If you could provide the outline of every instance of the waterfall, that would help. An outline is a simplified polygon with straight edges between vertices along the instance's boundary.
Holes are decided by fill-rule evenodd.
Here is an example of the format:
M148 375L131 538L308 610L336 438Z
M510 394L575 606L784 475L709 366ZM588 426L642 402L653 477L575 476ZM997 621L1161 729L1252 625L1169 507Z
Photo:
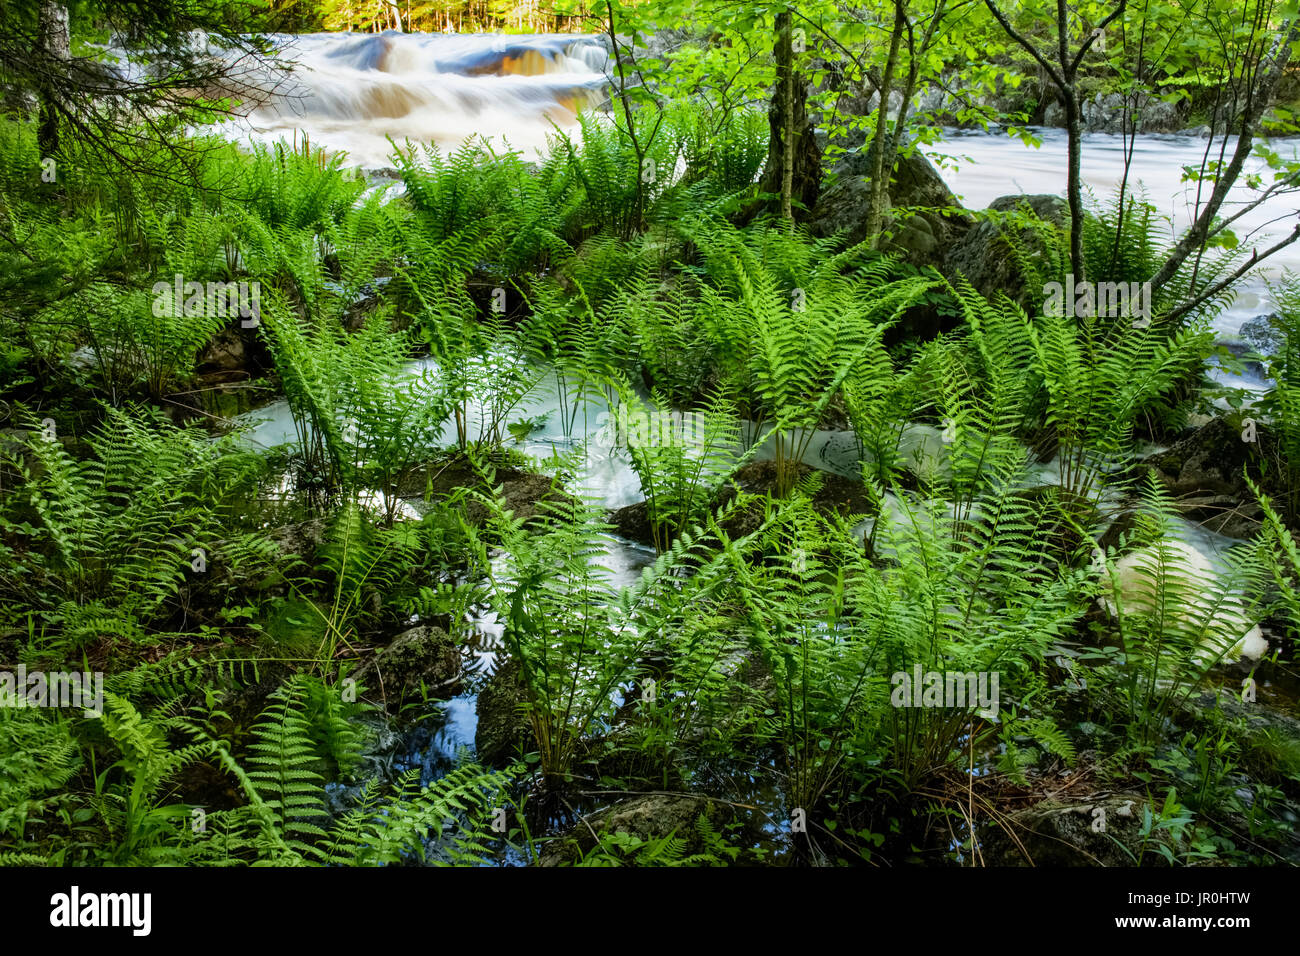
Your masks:
M346 152L351 162L367 169L391 166L392 143L433 143L450 150L476 134L491 138L495 144L535 154L545 149L547 136L558 128L573 129L578 111L595 105L605 98L607 51L600 37L567 35L407 34L390 31L378 34L314 34L276 37L278 51L298 64L290 78L245 117L228 125L225 134L246 141L269 142L302 134L333 152Z

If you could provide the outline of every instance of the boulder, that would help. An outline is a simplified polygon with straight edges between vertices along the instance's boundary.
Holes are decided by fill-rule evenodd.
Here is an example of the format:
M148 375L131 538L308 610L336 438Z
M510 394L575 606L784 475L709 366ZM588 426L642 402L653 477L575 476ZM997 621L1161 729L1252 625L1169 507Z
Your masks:
M608 517L617 536L642 544L654 546L653 526L650 520L648 502L644 500L613 510Z
M1240 326L1239 335L1246 345L1254 352L1263 356L1272 356L1280 354L1285 345L1286 337L1277 327L1278 315L1274 313L1253 317Z
M955 242L971 225L970 218L959 210L961 205L932 163L918 150L899 158L887 195L886 228L892 234L885 248L917 266L936 265L941 261L943 249ZM870 181L867 177L872 166L869 148L863 147L847 152L834 168L813 213L810 229L813 235L823 237L840 233L852 244L866 239L866 214L870 191Z
M1247 342L1241 341L1219 341L1215 345L1225 349L1242 363L1244 379L1267 387L1270 381L1268 370L1262 363L1251 357L1260 353L1254 346Z
M1064 198L1053 195L1021 195L1000 196L988 206L987 213L954 244L947 248L942 269L951 279L962 274L981 295L991 298L1000 291L1032 312L1039 310L1042 304L1042 289L1029 287L1012 251L1017 246L1028 256L1042 261L1046 272L1048 249L1030 225L1017 225L1014 218L1021 213L1061 226L1069 216Z
M507 765L523 754L536 749L535 739L523 707L529 700L519 664L515 659L509 658L497 668L478 696L475 745L478 762L486 766L499 767Z
M296 556L310 562L323 542L326 530L326 522L324 518L316 518L279 527L268 530L267 535L277 546L282 554Z
M625 800L585 817L568 837L549 843L541 854L540 866L561 866L574 863L596 848L597 838L616 833L628 833L647 841L672 835L685 841L685 854L700 853L705 847L696 827L697 820L702 816L717 828L725 809L720 803L689 795L648 794Z
M237 329L228 327L221 330L200 350L196 360L196 371L201 375L245 371L247 356L243 338Z
M1243 477L1243 467L1257 483L1263 479L1261 468L1266 450L1274 445L1274 437L1266 424L1257 422L1254 426L1256 441L1243 441L1243 424L1217 417L1165 451L1146 460L1175 499L1182 514L1215 532L1233 537L1248 537L1259 527L1260 510Z
M403 632L358 670L356 679L382 698L390 708L426 693L432 697L449 697L461 679L463 666L459 649L446 631L439 627L422 625Z
M981 841L981 852L986 866L1131 866L1139 853L1142 840L1140 833L1145 797L1135 793L1120 793L1069 800L1045 800L1027 809L1009 815L1000 826L987 831ZM1153 863L1162 859L1152 847L1143 863ZM1161 840L1162 836L1154 835L1151 840Z
M1149 94L1140 94L1135 104L1122 93L1113 92L1097 94L1081 103L1081 119L1086 130L1096 132L1119 133L1124 131L1126 122L1132 124L1132 112L1137 112L1138 129L1144 133L1172 133L1181 130L1184 120L1178 104Z
M497 467L494 478L508 509L518 518L528 521L536 517L542 501L564 506L574 500L563 491L559 479L510 467ZM447 497L462 488L484 489L480 474L464 459L456 459L449 462L437 461L414 469L398 487L398 496L408 499L418 499L430 492L434 498ZM466 516L473 525L480 525L487 519L487 508L471 497L465 503Z

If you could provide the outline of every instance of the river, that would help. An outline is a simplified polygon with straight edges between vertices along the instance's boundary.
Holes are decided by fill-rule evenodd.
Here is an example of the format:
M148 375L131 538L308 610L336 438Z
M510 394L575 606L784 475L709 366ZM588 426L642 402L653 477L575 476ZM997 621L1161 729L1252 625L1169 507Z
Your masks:
M242 142L308 141L334 152L346 152L351 162L371 172L390 168L394 142L434 143L448 151L476 134L531 155L543 153L554 130L574 131L579 111L599 106L606 98L607 47L597 38L576 36L386 35L321 34L279 38L282 49L301 63L292 88L264 103L225 133ZM1035 149L1003 134L953 131L926 152L938 162L948 183L969 208L981 209L1000 196L1015 193L1064 193L1065 137L1062 130L1036 130L1042 144ZM564 403L554 375L539 368L537 385L518 411L542 422L517 447L541 462L557 451L588 448L572 487L611 510L642 499L640 484L624 452L600 440L608 409L599 401L584 401L576 412ZM478 693L501 648L501 625L490 613L478 613L471 623L477 638L465 651L472 678L459 696L434 708L430 718L389 743L397 771L419 767L426 782L443 774L464 750L474 751ZM1199 163L1206 142L1191 136L1151 135L1137 139L1129 180L1168 218L1171 230L1187 223L1192 186L1182 181L1184 165ZM1270 310L1265 280L1287 267L1300 269L1300 247L1278 256L1265 270L1243 282L1233 306L1219 314L1214 324L1222 339L1233 341L1243 321ZM1115 135L1089 134L1083 148L1083 167L1088 187L1100 201L1109 198L1123 174L1123 140ZM818 431L804 456L807 464L842 474L857 474L858 452L852 433ZM246 441L267 448L293 441L295 434L285 401L242 415ZM609 537L602 564L616 587L630 584L655 554L634 542ZM1182 520L1176 533L1220 567L1222 554L1233 542ZM1243 221L1239 235L1270 226L1268 221L1297 211L1281 200ZM1050 461L1032 469L1029 484L1052 483L1054 465ZM470 429L480 428L487 414L477 402L467 411ZM750 797L780 817L775 796ZM433 358L412 362L412 372L437 370ZM454 441L456 425L448 421L443 440ZM1250 197L1244 186L1231 197L1238 201ZM643 411L646 395L630 398ZM1295 152L1296 141L1281 146Z
M601 37L560 34L519 35L387 34L317 34L277 37L282 54L299 63L289 84L243 120L227 125L226 134L245 142L307 139L331 151L345 151L352 162L371 171L390 167L393 143L435 143L448 150L476 135L531 155L544 152L554 130L574 131L579 110L596 107L606 99L607 48ZM1002 133L952 131L926 152L940 164L946 180L967 206L978 210L999 196L1016 193L1065 193L1065 137L1062 129L1039 129L1040 146L1034 149ZM1190 221L1196 185L1182 180L1185 165L1199 165L1207 142L1191 135L1140 135L1135 145L1129 179L1168 220L1170 232ZM1272 310L1265 282L1288 268L1300 270L1299 243L1279 253L1239 286L1235 302L1215 318L1214 328L1225 341L1236 339L1242 322ZM1117 135L1097 133L1085 136L1082 165L1087 188L1102 201L1112 196L1123 174L1124 139ZM1298 210L1297 201L1278 198L1242 219L1236 231L1243 244L1267 245L1263 237L1284 231ZM1231 193L1225 214L1252 195L1242 184ZM1273 142L1280 153L1295 155L1300 139ZM1246 173L1262 168L1253 160Z

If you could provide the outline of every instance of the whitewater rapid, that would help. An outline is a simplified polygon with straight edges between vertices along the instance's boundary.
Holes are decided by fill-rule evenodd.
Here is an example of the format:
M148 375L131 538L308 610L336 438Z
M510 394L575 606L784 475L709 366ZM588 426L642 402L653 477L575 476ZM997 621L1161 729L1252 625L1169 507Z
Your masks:
M550 136L576 131L578 114L607 101L610 61L605 39L592 35L407 34L390 31L378 34L325 33L276 37L279 54L298 63L290 81L241 119L223 127L226 136L245 142L308 141L333 153L347 153L347 163L369 170L392 168L394 147L434 143L446 152L477 136L499 150L514 149L531 158L547 153ZM952 131L925 152L939 162L945 179L968 208L983 209L995 198L1010 194L1065 193L1065 131L1039 128L1040 147L1032 148L1002 133ZM1153 134L1136 138L1128 186L1155 205L1165 234L1170 238L1192 220L1197 185L1184 179L1184 167L1199 165L1207 142L1194 136ZM1242 323L1274 309L1265 283L1288 269L1300 271L1299 244L1282 251L1239 285L1234 303L1217 316L1213 327L1224 340L1237 339ZM1086 188L1102 203L1112 198L1123 174L1124 140L1116 134L1086 134L1082 165ZM1279 196L1234 225L1243 248L1264 248L1287 231L1300 209L1294 199ZM1256 194L1246 184L1248 174L1260 172L1266 184L1272 176L1252 159L1222 212L1229 216ZM1273 141L1278 153L1296 156L1300 140Z
M578 113L599 104L605 97L607 51L600 38L580 35L406 34L391 32L376 34L311 34L275 37L278 54L297 63L294 73L245 117L225 125L224 135L246 142L309 141L331 152L346 152L349 163L368 170L390 167L394 147L432 143L448 151L477 135L491 141L495 148L519 150L531 156L546 152L548 136L576 129Z

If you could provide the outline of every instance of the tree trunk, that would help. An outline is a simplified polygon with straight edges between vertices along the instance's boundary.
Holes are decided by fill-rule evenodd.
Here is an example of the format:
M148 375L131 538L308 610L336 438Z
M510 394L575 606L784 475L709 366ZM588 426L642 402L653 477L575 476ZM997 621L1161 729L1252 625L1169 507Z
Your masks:
M1063 91L1064 108L1066 117L1068 153L1067 164L1067 195L1071 225L1070 230L1070 252L1071 268L1076 284L1086 281L1086 263L1083 251L1083 231L1084 213L1082 193L1081 153L1082 133L1079 104L1074 89L1070 87Z
M794 108L792 31L790 10L786 7L776 17L777 39L776 45L777 83L775 95L779 97L781 106L778 115L781 121L779 132L781 143L781 155L780 209L782 220L793 222L792 202L795 144L795 133L792 113Z
M792 16L787 8L777 15L774 53L777 65L777 76L769 112L770 139L767 160L760 188L765 193L780 195L780 213L787 223L795 218L797 204L807 211L812 209L820 192L821 178L821 154L813 128L807 117L806 89L794 65Z
M1080 110L1069 48L1068 9L1066 0L1057 0L1057 26L1058 56L1061 74L1066 80L1062 90L1067 128L1067 195L1070 217L1070 249L1071 269L1076 283L1086 282L1086 264L1083 251L1083 232L1084 212L1082 194L1081 154L1082 136Z
M55 0L41 0L38 18L38 51L42 60L43 77L38 92L40 103L37 135L39 148L43 158L55 155L59 148L59 123L57 102L53 81L58 61L68 59L70 55L70 40L67 8Z
M878 89L877 121L871 149L870 185L866 215L866 235L878 248L884 218L883 209L889 181L892 176L895 154L886 155L887 145L891 140L888 129L888 108L897 66L899 50L905 25L905 10L902 0L895 0L894 11L895 16L884 74ZM898 121L901 125L903 118L900 114Z

